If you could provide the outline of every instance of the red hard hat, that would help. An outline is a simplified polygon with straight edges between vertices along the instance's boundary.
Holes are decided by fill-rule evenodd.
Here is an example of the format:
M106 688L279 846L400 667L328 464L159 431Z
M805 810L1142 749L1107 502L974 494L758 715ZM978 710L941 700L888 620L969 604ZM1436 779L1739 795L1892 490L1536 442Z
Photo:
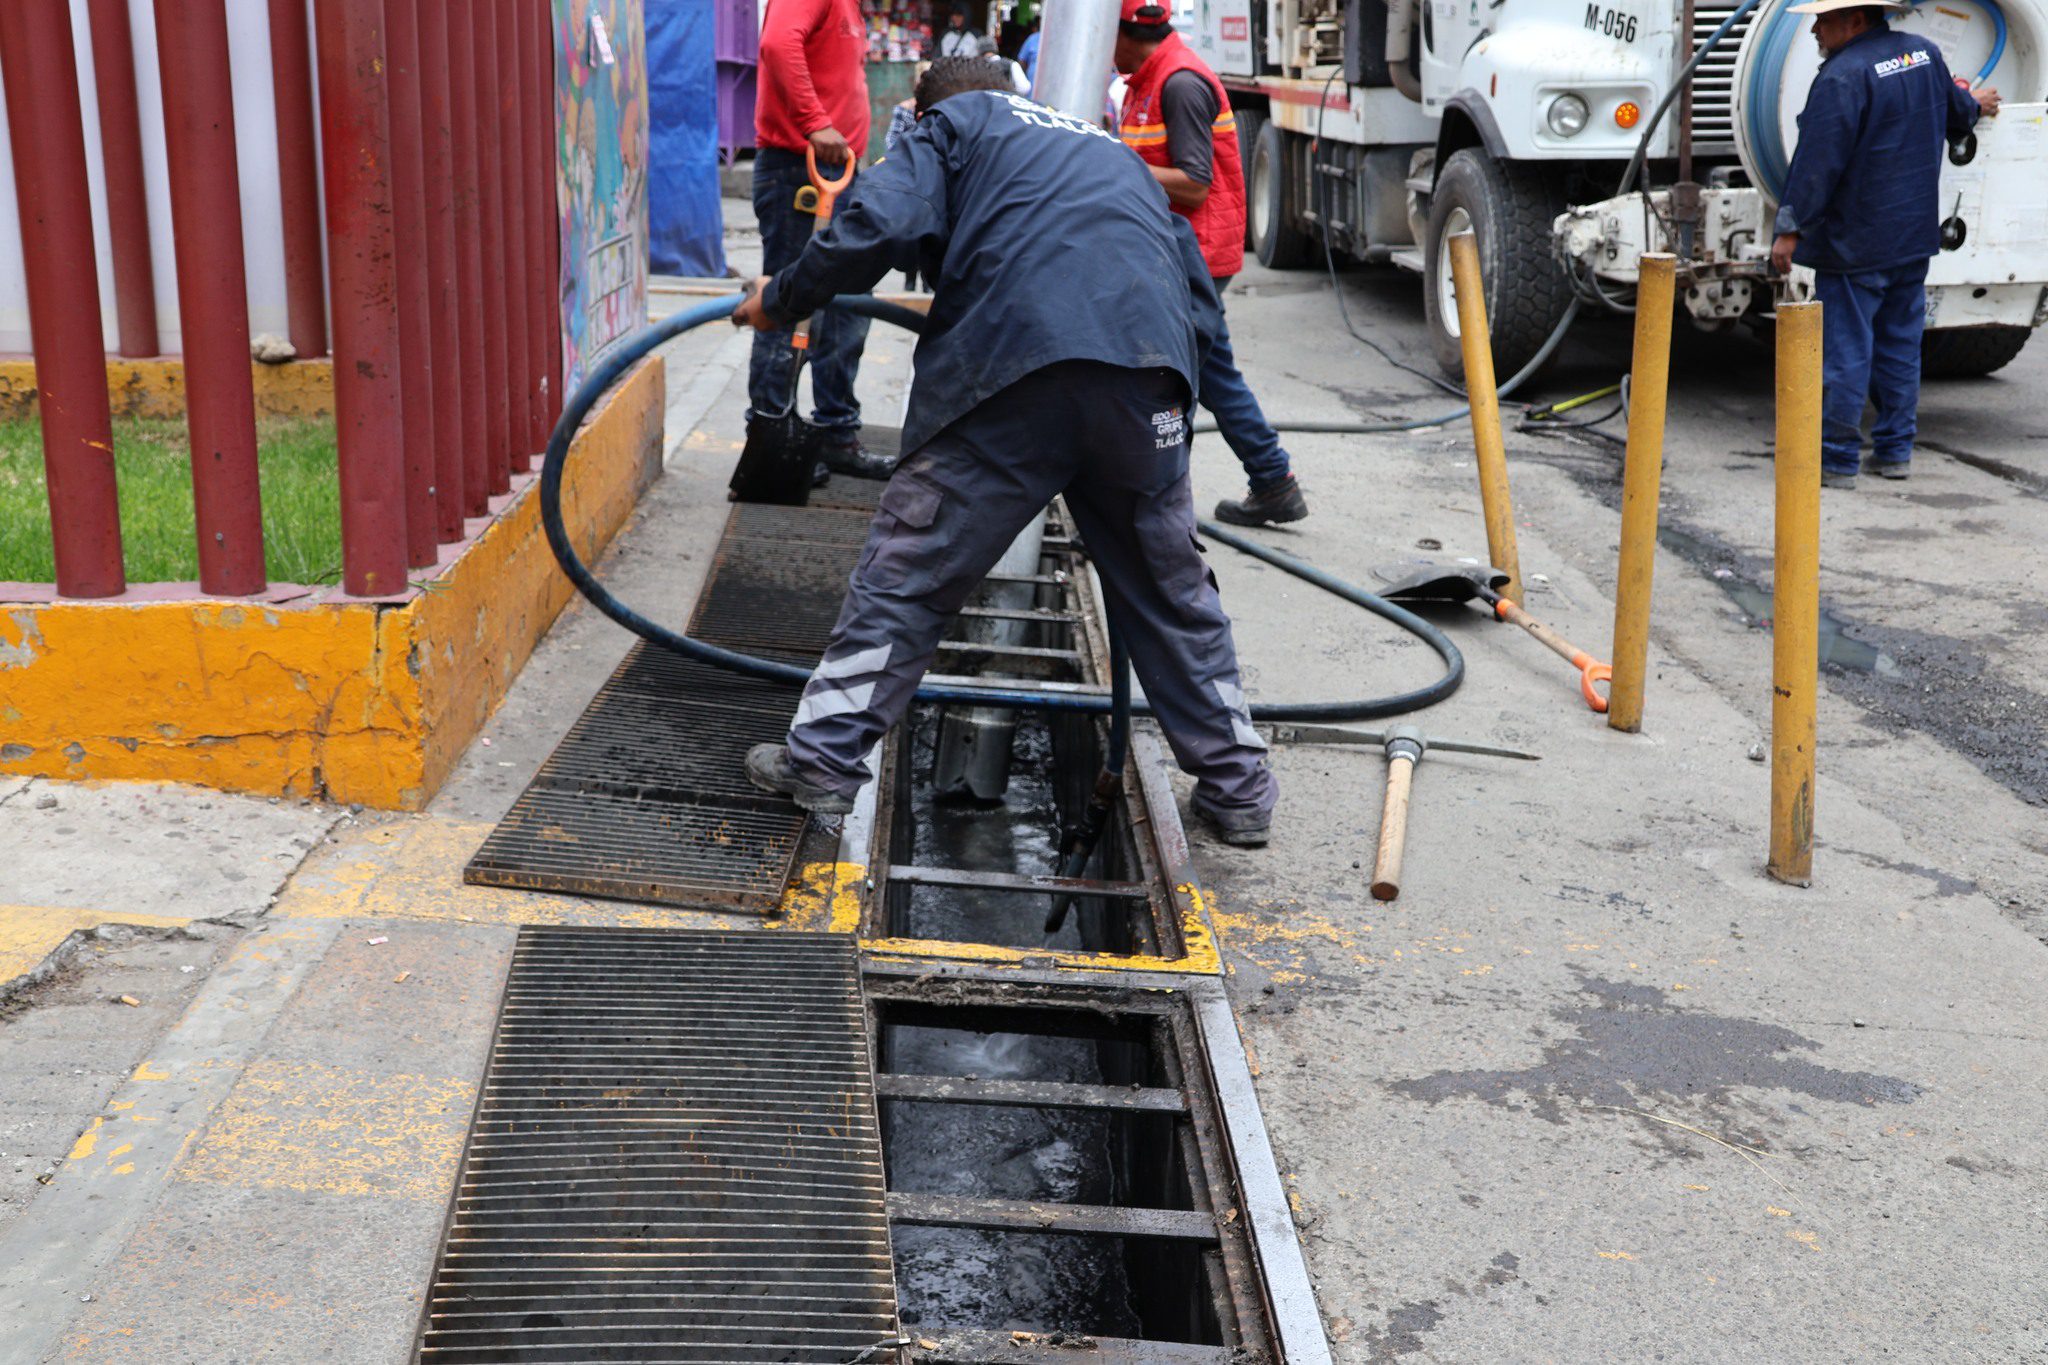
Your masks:
M1148 25L1164 24L1170 21L1170 9L1154 0L1122 0L1120 15L1120 21Z

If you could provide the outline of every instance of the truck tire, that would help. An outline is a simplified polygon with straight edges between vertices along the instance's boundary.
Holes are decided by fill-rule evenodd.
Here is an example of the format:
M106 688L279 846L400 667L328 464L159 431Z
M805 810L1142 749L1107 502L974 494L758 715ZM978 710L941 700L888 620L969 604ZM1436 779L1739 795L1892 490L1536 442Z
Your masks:
M1259 136L1268 121L1262 109L1244 108L1234 110L1241 166L1246 173L1248 189ZM1246 250L1256 251L1256 243L1253 238L1253 214L1248 211L1246 216L1245 243Z
M1253 249L1261 265L1275 269L1294 269L1308 263L1312 242L1309 233L1303 227L1293 171L1292 136L1269 121L1259 131L1251 167L1248 216Z
M1557 262L1552 244L1553 219L1566 208L1557 178L1540 167L1496 161L1476 146L1452 153L1435 180L1428 213L1424 273L1425 311L1437 360L1445 375L1462 378L1463 362L1454 295L1451 290L1447 240L1454 232L1470 228L1477 238L1496 378L1503 382L1531 360L1563 317L1571 298L1571 285Z
M1990 326L1982 327L1929 330L1922 335L1923 376L1927 378L1962 378L1986 376L2000 369L2017 357L2031 335L2031 329L2023 326Z

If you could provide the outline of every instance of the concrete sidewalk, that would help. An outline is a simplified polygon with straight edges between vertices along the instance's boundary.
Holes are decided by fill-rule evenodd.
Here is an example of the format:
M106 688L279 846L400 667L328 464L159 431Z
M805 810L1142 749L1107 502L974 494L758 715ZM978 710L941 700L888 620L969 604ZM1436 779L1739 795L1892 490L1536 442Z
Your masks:
M1263 852L1197 844L1241 1023L1339 1361L2048 1359L2048 1314L2033 1266L2043 1229L2044 946L2027 927L2044 906L2038 810L1938 738L1872 729L1863 703L1829 686L1823 700L1816 887L1784 888L1762 876L1768 771L1747 756L1764 733L1769 637L1730 615L1721 581L1662 556L1647 733L1611 734L1549 653L1475 611L1446 618L1470 665L1462 692L1423 718L1430 732L1540 751L1539 765L1432 754L1418 774L1404 896L1383 907L1367 891L1384 763L1366 748L1276 748L1282 823ZM0 791L0 836L31 853L0 874L0 901L174 921L74 945L74 961L0 1011L0 1169L12 1221L0 1229L0 1361L400 1360L410 1344L516 923L714 924L712 915L462 886L460 868L627 649L627 636L579 603L563 615L449 785L425 814L391 817L124 788ZM1484 554L1466 431L1292 441L1314 515L1267 538L1369 587L1374 567L1418 553ZM720 326L690 334L670 354L669 466L600 569L623 596L677 622L686 617L726 511L722 489L740 440L747 339ZM1390 691L1431 677L1435 659L1420 644L1272 569L1212 549L1255 700L1295 700ZM1596 648L1611 632L1613 456L1593 446L1510 438L1531 608ZM1305 418L1412 411L1415 382L1343 339L1325 286L1252 269L1229 297L1240 354L1269 410ZM1669 485L1754 531L1757 490L1693 482L1729 419L1678 410ZM907 340L878 327L861 382L874 419L893 423L909 371ZM1237 495L1242 477L1219 440L1201 437L1195 461L1199 501ZM1413 299L1377 281L1370 323L1403 345ZM1929 473L1924 492L1992 497L1966 470ZM202 849L191 882L162 876L164 848ZM1835 503L1840 531L1898 510ZM19 1132L39 1145L14 1175ZM1568 370L1557 394L1596 386Z

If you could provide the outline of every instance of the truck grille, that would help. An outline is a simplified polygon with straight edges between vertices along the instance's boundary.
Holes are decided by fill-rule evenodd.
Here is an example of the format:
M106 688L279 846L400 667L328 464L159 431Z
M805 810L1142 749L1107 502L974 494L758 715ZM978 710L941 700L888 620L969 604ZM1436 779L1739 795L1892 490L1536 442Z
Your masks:
M1704 59L1694 77L1691 95L1691 127L1692 149L1695 156L1729 155L1735 153L1734 112L1734 71L1737 58L1762 7L1743 18L1717 48ZM1688 59L1736 9L1737 5L1695 5Z

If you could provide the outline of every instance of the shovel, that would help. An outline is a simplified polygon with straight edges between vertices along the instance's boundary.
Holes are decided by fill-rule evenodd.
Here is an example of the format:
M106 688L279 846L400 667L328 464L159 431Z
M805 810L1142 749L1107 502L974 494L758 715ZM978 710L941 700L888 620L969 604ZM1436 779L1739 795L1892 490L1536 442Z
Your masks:
M804 362L808 359L810 319L798 323L790 340L797 357L790 381L788 409L777 415L756 414L748 423L745 446L729 483L729 498L738 501L795 506L806 505L818 472L820 432L796 413L796 391ZM814 213L813 235L830 218L837 196L849 185L855 170L851 157L836 180L821 177L814 149L807 149L807 162L811 183L797 191L796 207Z
M1488 605L1497 619L1517 625L1580 671L1580 691L1590 709L1599 714L1608 711L1608 700L1595 686L1611 679L1612 665L1598 661L1497 591L1509 581L1509 575L1492 565L1413 561L1385 572L1393 580L1379 595L1388 600L1405 603L1462 603L1476 598Z

